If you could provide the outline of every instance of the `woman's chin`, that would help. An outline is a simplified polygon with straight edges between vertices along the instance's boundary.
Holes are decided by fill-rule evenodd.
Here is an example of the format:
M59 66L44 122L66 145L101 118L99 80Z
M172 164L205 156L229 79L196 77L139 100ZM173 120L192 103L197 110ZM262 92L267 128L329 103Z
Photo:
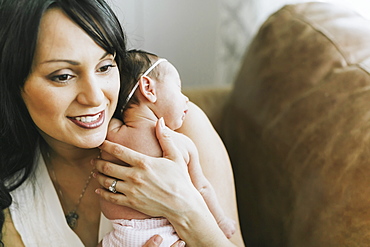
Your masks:
M94 136L87 137L89 138L84 138L77 143L76 144L79 148L90 149L99 147L104 141L106 138L106 134L103 135L101 134Z

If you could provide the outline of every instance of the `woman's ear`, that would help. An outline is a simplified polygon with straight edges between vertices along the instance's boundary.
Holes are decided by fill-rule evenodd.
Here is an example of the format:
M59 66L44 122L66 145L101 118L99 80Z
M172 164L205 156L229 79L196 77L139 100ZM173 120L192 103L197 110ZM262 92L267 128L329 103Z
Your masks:
M146 99L152 103L154 103L157 101L156 86L156 81L146 76L141 76L139 80L139 88L141 92L141 93Z

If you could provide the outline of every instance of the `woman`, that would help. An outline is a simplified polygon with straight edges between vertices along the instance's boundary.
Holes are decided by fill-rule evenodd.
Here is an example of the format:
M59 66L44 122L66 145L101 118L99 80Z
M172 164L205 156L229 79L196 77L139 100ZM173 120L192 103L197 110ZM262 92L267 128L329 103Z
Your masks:
M0 62L1 124L0 193L2 240L5 244L32 246L96 246L103 235L111 228L101 216L98 195L117 204L131 207L146 214L166 217L175 228L179 236L190 246L234 246L222 233L201 197L184 171L185 167L163 125L157 127L158 138L162 145L165 158L151 158L104 140L107 132L107 126L117 104L120 78L119 69L124 71L125 41L119 22L103 0L1 0L0 5L0 46L2 55ZM195 141L201 154L201 161L206 174L222 199L225 212L237 221L234 192L230 167L222 145L201 111L192 105L186 122L181 131ZM97 147L132 165L132 167L124 167L98 159L100 151ZM225 159L225 165L216 169L211 167L213 158ZM114 179L122 180L116 187L118 194L107 191ZM158 246L161 237L154 236L145 246ZM232 239L233 243L243 246L239 230ZM217 181L224 181L221 186Z

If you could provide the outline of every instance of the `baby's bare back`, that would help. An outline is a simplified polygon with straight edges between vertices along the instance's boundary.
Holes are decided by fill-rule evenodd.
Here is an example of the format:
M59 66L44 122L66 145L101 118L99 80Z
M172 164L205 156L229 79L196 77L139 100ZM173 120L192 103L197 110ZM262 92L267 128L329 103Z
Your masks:
M146 122L137 124L134 126L129 126L123 125L121 121L113 119L108 127L107 140L120 144L144 154L155 157L162 157L162 151L155 134L155 123ZM103 199L101 201L101 210L108 219L144 219L151 217L130 208L113 204ZM189 160L189 156L186 150L186 145L180 143L182 138L181 135L173 131L169 130L174 137L173 139L177 147L180 147L181 151L183 154L185 161ZM106 153L102 153L102 158L123 165L127 165L118 160Z

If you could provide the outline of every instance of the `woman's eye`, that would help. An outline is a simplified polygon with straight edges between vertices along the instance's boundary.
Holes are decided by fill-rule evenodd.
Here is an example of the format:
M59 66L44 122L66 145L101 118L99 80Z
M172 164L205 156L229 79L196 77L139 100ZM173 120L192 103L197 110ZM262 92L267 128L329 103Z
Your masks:
M59 83L66 83L73 78L73 76L69 74L62 74L60 75L55 75L51 77L51 80Z
M110 68L116 67L116 65L110 64L103 66L98 69L98 72L102 73L106 73L110 71L112 69Z

